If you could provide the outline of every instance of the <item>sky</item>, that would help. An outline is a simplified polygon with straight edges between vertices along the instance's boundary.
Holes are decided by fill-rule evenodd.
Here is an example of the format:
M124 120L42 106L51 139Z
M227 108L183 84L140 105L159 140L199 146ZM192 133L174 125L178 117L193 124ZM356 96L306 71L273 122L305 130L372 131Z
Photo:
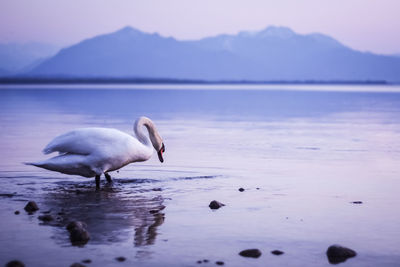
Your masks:
M38 42L55 44L63 46L70 45L94 36L115 31L125 26L130 26L146 32L156 32L164 36L171 36L179 40L198 39L223 33L234 34L244 30L261 30L270 25L289 27L297 33L304 34L317 32L326 34L355 49L382 54L400 53L400 0L240 0L96 0L0 0L0 43L20 42Z

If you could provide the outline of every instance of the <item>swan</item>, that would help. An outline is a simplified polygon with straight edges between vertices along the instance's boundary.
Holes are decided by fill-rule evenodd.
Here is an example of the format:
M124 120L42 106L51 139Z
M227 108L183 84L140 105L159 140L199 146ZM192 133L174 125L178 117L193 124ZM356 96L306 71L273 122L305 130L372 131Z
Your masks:
M71 131L54 138L43 150L43 154L49 154L57 151L60 155L38 162L24 163L49 170L71 175L79 175L85 177L95 177L96 185L96 189L100 189L100 175L104 174L108 182L112 181L108 172L117 170L130 163L137 162L141 162L150 159L153 153L153 148L157 151L160 162L164 162L163 155L165 151L165 146L153 122L148 117L140 117L134 124L135 137L116 129L106 128L84 128ZM148 135L142 130L147 127Z

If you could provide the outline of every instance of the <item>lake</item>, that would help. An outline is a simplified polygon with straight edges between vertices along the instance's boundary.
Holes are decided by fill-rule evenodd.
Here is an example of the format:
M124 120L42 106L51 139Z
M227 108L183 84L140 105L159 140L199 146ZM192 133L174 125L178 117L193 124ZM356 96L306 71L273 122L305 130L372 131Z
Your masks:
M125 86L101 85L37 85L33 86L1 86L0 91L0 180L2 184L0 191L0 265L17 258L29 266L67 266L89 258L92 262L86 266L214 266L218 260L229 266L331 266L325 254L329 245L338 244L354 249L359 255L346 261L342 266L398 266L400 259L400 226L400 87L396 86L239 85L210 86L206 85L129 85ZM111 127L133 134L133 123L139 116L147 116L154 121L165 143L164 163L159 162L155 153L149 161L129 165L111 174L115 182L109 186L102 177L101 191L96 191L94 179L57 173L22 164L48 158L40 152L55 136L76 128L87 127ZM85 222L91 238L85 246L72 246L65 225L73 219ZM257 247L263 254L257 259L241 257L238 252ZM37 202L40 210L30 215L22 209L29 200ZM211 200L218 200L227 206L212 211L208 206ZM37 217L46 213L54 216L55 221L43 222ZM269 253L276 249L285 252L280 257ZM125 262L118 262L115 257L126 257Z

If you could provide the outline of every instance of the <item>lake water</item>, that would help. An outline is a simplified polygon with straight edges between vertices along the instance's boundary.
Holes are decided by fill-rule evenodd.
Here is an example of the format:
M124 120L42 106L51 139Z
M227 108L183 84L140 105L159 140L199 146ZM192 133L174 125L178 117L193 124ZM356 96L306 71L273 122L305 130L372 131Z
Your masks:
M346 261L342 266L400 266L400 88L395 86L376 87L332 86L220 86L138 86L37 86L0 88L0 183L0 238L0 265L17 258L29 266L66 266L91 258L90 266L215 266L215 261L223 261L226 266L330 266L325 253L330 244L338 244L354 249L359 255ZM96 192L94 179L61 174L21 164L47 158L40 152L48 142L61 133L80 127L112 127L131 133L135 119L145 114L154 121L166 145L165 162L159 163L156 155L147 162L131 164L111 174L115 182L110 186L102 179L102 190ZM92 239L82 247L72 246L65 225L72 220L81 220L87 224ZM259 259L245 258L238 255L239 251L256 247L263 253ZM26 213L23 209L28 200L37 201L40 210L33 214ZM214 212L207 206L214 199L227 205ZM50 212L57 220L47 223L37 220L45 212ZM277 257L269 252L277 248L286 253ZM114 258L124 256L127 260L119 263ZM209 262L196 263L206 258Z

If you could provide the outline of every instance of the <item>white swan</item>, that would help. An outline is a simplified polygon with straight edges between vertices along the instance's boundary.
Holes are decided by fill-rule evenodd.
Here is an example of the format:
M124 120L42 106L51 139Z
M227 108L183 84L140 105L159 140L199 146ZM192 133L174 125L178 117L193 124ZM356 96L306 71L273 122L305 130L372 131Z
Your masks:
M137 138L115 129L105 128L85 128L72 131L59 136L52 140L43 150L43 154L49 154L53 152L59 152L59 155L46 160L34 163L25 163L27 164L62 173L87 177L96 177L96 188L100 188L100 175L104 173L108 182L111 182L111 178L108 172L116 170L130 163L144 161L148 160L152 155L153 151L152 145L158 153L159 160L163 162L163 154L165 147L160 136L157 131L153 122L149 118L141 117L134 123L134 131ZM143 132L143 125L148 129L149 136Z

